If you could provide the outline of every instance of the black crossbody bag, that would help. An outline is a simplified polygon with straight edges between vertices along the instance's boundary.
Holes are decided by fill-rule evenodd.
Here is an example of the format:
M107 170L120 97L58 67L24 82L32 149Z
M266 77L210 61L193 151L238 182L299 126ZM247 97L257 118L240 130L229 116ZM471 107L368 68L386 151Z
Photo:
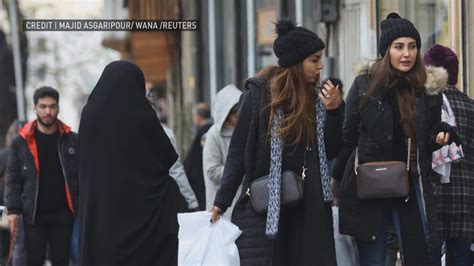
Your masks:
M409 179L408 174L410 167L411 143L411 139L408 137L408 148L407 163L400 161L391 161L369 162L359 165L358 158L358 150L356 149L354 168L355 173L357 177L357 194L360 199L394 198L407 197L409 193Z
M281 175L281 196L280 200L282 209L286 209L296 205L300 202L303 197L304 186L304 181L306 177L307 165L307 153L312 149L306 146L304 154L304 162L301 175L299 175L293 171L289 170L283 171ZM251 182L249 187L246 192L250 199L253 209L258 213L262 214L266 213L268 209L270 179L268 174Z

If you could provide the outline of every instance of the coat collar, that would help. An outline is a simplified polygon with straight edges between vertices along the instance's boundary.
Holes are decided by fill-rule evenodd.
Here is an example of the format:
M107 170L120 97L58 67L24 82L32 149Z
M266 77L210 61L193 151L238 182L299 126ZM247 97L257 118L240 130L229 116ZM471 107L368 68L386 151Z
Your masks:
M21 136L25 139L29 139L33 137L35 132L37 129L37 120L33 120L24 125L22 129L20 129L19 134ZM71 132L71 128L60 120L58 119L56 123L58 124L58 128L60 135L64 134L65 133L67 134Z

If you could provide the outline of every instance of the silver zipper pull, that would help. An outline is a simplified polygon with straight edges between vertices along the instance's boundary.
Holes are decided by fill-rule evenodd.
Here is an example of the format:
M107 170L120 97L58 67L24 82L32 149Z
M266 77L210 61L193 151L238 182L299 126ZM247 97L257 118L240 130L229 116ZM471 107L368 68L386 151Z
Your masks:
M306 171L307 169L304 165L302 168L302 179L304 182L306 175Z

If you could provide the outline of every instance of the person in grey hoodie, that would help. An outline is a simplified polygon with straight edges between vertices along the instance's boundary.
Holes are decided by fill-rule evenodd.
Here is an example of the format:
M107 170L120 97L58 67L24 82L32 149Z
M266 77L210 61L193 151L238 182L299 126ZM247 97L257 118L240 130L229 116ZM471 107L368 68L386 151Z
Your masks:
M210 210L213 204L213 200L220 186L220 182L223 174L226 159L231 138L237 120L238 104L239 99L242 93L235 85L231 84L220 90L215 99L213 109L213 118L215 123L206 134L206 138L203 150L203 166L206 195L206 209ZM232 206L232 208L236 201L235 197ZM226 213L231 213L231 211Z
M157 116L160 121L162 127L170 141L175 151L178 155L177 160L169 170L169 175L174 179L178 186L181 194L186 202L188 206L180 206L178 211L181 212L189 210L190 211L199 211L199 204L196 197L195 193L192 188L190 184L187 176L180 156L175 133L167 124L168 120L166 115L160 114L159 109L156 105L154 96L149 89L146 94L147 99Z
M176 136L171 128L164 124L162 126L171 143L175 150L178 155L178 159L169 170L169 174L176 182L182 195L188 204L187 208L191 211L199 211L199 205L195 194L191 187L184 169L177 144Z

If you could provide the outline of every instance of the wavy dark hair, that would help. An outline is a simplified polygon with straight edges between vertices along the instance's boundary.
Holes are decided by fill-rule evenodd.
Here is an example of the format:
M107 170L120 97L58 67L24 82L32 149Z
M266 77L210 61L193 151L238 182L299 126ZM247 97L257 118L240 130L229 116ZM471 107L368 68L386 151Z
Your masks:
M315 125L316 121L315 112L316 95L315 90L315 85L307 81L303 74L303 64L301 62L293 66L287 68L283 68L278 66L272 66L262 69L256 76L267 78L267 91L270 96L270 104L265 108L270 108L270 122L267 132L268 140L270 135L273 118L278 107L283 109L284 116L281 127L278 132L279 136L288 141L289 136L294 137L294 141L288 144L293 144L302 142L313 143L315 134Z
M361 108L365 105L370 97L380 90L394 90L397 100L401 117L401 121L406 137L415 137L416 102L415 93L422 90L427 79L426 69L419 50L418 51L415 64L411 70L405 73L397 70L390 64L390 55L389 51L386 52L384 57L377 60L371 67L370 81L365 99L362 101Z

